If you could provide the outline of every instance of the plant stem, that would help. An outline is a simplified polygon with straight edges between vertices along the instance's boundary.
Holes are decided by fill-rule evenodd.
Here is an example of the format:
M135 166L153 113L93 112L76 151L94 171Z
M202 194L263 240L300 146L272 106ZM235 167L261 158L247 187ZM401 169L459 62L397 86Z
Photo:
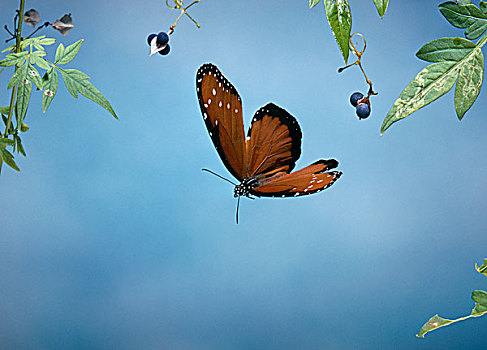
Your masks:
M20 0L20 8L18 14L17 12L18 19L16 35L16 43L15 52L20 54L21 48L21 33L23 18L25 0ZM12 88L12 92L10 102L8 117L6 126L5 131L3 137L7 138L9 134L9 131L12 120L13 111L15 103L15 97L17 89L17 84ZM0 173L2 166L2 162L0 159ZM15 65L15 72L19 68Z
M15 52L20 54L21 48L21 31L23 18L22 15L24 11L25 0L20 0L20 8L18 22L17 31ZM10 127L12 119L13 111L15 100L15 96L17 88L16 84L12 89L11 99L10 101L9 112L5 131L4 136L7 138ZM15 71L19 68L16 66Z

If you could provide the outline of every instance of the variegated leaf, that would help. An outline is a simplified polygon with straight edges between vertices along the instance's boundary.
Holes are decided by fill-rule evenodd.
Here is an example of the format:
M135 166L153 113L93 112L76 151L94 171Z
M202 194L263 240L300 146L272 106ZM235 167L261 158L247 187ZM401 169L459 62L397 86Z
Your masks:
M484 71L484 58L481 49L477 48L472 56L471 54L460 70L455 90L455 108L458 117L461 121L466 112L471 108L478 96L482 87Z

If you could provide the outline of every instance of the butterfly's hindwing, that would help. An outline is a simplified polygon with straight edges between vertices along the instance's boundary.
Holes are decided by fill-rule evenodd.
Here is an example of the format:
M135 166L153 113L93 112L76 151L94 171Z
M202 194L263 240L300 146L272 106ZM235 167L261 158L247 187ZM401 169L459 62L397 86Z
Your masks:
M298 123L295 118L285 110L272 103L270 103L259 109L255 114L248 132L246 142L247 166L246 176L250 178L262 174L269 176L279 172L289 173L294 168L295 164L301 153L301 144L302 134Z
M289 174L279 173L270 178L262 179L258 186L251 189L250 193L260 197L293 197L311 194L319 192L331 186L343 173L338 171L325 172L338 166L338 162L333 158L328 160L320 160L304 168Z

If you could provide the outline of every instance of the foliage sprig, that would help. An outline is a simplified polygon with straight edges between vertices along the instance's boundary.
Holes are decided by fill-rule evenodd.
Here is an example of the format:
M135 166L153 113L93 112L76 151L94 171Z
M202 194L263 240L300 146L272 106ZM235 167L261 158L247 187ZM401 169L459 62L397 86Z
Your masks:
M416 54L418 58L432 63L423 69L406 87L395 102L384 119L381 129L381 135L394 123L406 117L434 101L449 91L456 84L454 97L455 109L458 119L462 120L466 112L471 108L478 96L482 87L484 71L484 58L481 49L487 41L487 2L481 0L478 7L469 0L464 0L460 2L447 1L439 5L439 10L449 23L456 27L464 29L466 39L458 37L448 37L436 39L424 45ZM471 41L480 37L476 43Z
M0 132L0 171L3 162L15 170L21 171L14 160L14 155L6 148L11 147L12 151L26 156L21 139L21 133L28 131L29 127L25 123L28 108L33 87L42 93L42 110L46 111L56 95L58 86L58 72L60 73L68 90L73 97L78 98L78 94L81 94L104 108L117 119L117 115L108 101L99 90L95 88L89 80L89 76L78 70L63 67L76 57L83 41L82 39L66 47L59 43L56 50L54 62L49 61L45 58L47 53L44 47L54 44L56 40L45 36L33 37L22 38L22 20L20 14L23 13L25 0L20 1L20 9L16 11L14 21L16 29L13 33L5 27L10 34L15 34L15 44L5 49L0 53L8 53L0 62L2 70L7 67L14 67L12 74L6 89L12 89L9 106L0 107L0 112L5 128L3 133ZM71 15L65 15L61 19L49 24L66 36L72 26ZM28 23L33 21L35 26L37 22L36 10L29 10L23 18ZM47 26L46 22L41 28Z
M434 316L427 321L421 328L416 337L424 338L425 334L439 328L461 321L471 318L483 316L483 315L487 314L487 292L480 290L476 290L472 292L472 299L475 303L475 306L470 315L469 315L452 320L443 318L437 315ZM487 276L487 259L484 259L483 264L479 267L476 263L475 267L478 272L486 276Z

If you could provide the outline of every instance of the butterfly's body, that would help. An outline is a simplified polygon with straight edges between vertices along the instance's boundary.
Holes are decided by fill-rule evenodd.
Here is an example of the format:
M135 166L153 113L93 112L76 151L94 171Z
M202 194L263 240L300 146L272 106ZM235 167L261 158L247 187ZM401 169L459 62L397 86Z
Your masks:
M246 138L244 131L242 106L241 99L236 89L221 73L217 67L212 64L205 64L198 69L196 80L197 95L204 120L210 136L217 151L224 164L229 171L240 183L235 186L234 197L246 196L252 198L251 195L259 197L293 197L316 193L332 185L342 175L340 171L325 172L338 166L338 162L334 159L320 160L300 170L291 173L299 156L300 158L302 133L297 120L286 111L271 102L257 111L254 116Z
M258 186L258 182L257 179L253 178L244 178L241 182L241 183L235 186L234 191L234 197L238 197L243 196L250 197L250 195L252 188Z

